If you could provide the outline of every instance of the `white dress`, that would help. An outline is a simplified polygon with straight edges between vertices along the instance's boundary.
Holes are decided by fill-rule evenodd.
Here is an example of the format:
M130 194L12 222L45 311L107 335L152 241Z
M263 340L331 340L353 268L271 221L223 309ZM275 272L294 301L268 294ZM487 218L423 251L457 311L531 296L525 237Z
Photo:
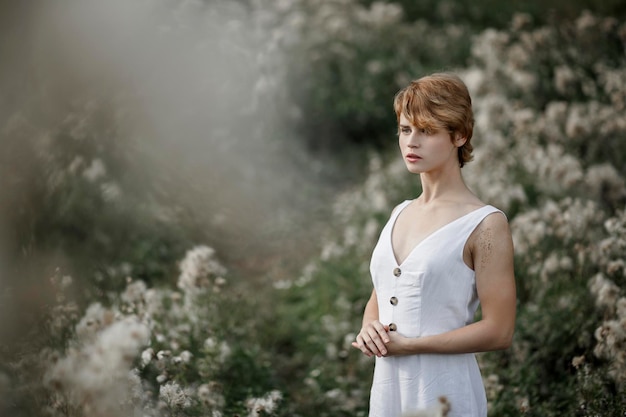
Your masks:
M404 261L398 265L392 247L392 228L399 214L411 201L404 201L397 208L383 229L372 256L370 270L377 295L380 323L394 327L396 331L407 337L418 337L443 333L472 323L479 303L476 290L474 271L467 266L463 259L463 250L469 236L487 215L500 210L488 205L475 210L445 225L428 236L415 247ZM474 353L466 354L426 354L392 357L377 357L370 399L370 417L400 417L407 413L431 407L437 403L440 396L446 396L451 406L449 417L485 417L487 413L486 398L483 383Z

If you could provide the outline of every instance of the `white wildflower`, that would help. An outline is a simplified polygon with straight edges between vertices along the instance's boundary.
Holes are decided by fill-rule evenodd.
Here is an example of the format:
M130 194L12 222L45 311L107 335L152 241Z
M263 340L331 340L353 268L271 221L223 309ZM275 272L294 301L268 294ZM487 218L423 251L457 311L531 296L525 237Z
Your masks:
M134 305L140 304L144 302L144 297L146 293L147 289L145 282L138 280L134 281L127 285L124 291L120 296L122 300L126 303Z
M559 259L557 254L551 253L543 263L543 267L540 274L542 282L548 282L551 275L557 272L559 268Z
M343 396L343 392L338 388L336 388L325 392L324 395L325 397L329 399L336 400L342 397Z
M626 197L626 182L619 172L610 164L604 163L589 167L585 176L585 184L590 194L598 199L602 198L612 202L616 202L620 201Z
M576 104L570 106L568 115L565 126L565 132L569 138L576 138L580 136L586 136L590 134L591 124L587 119L583 105Z
M314 274L318 271L318 265L314 262L310 262L303 268L301 276L295 282L296 286L300 287L304 286L310 282L313 278Z
M160 350L156 355L156 356L159 361L163 361L171 357L172 354L170 350Z
M346 249L335 241L327 241L323 246L320 257L321 261L326 261L337 258L343 255Z
M496 374L490 374L489 376L483 379L484 384L487 397L490 400L494 400L498 395L504 388L504 387L500 382L499 376Z
M99 331L113 322L115 314L112 310L105 309L100 303L93 303L88 308L85 314L76 326L76 335L79 342L86 342L93 339Z
M181 359L183 363L189 363L193 357L193 354L187 350L184 350L179 356Z
M226 273L226 269L217 261L215 254L215 250L207 246L197 246L187 252L184 259L180 263L180 269L181 273L178 280L178 287L187 293L196 291L200 289L207 288L211 285L211 279L219 277Z
M566 65L559 65L554 70L554 81L555 87L558 92L562 94L567 94L574 86L577 79L576 75L572 69L572 68Z
M212 337L208 337L204 342L204 346L206 349L213 350L218 346L218 343L216 339Z
M200 385L197 390L197 396L201 403L207 407L216 408L220 408L224 407L225 403L225 399L222 393L222 389L219 383L213 381L206 384Z
M146 366L151 362L155 355L154 354L154 350L151 348L149 348L144 350L141 354L141 362L144 367Z
M271 414L276 411L279 404L282 399L282 393L277 390L273 390L267 394L263 397L259 398L250 398L246 400L246 406L249 411L248 417L259 417L264 414Z
M596 298L596 304L600 307L611 309L615 307L620 293L620 289L614 282L607 278L601 273L597 273L590 281L590 286L591 292Z
M616 274L620 272L621 271L622 273L626 271L626 262L622 259L619 259L615 260L609 260L606 266L606 272L609 274Z
M44 376L44 384L61 390L75 406L81 406L86 410L91 410L102 415L111 414L119 407L120 400L128 399L129 387L128 373L140 348L148 343L150 334L148 328L131 316L123 320L115 322L68 350L65 356L52 365L46 372Z
M279 280L273 282L273 287L278 290L285 290L290 288L293 286L293 282L290 280Z
M576 27L578 31L584 31L597 25L597 19L589 10L584 10L581 14L576 21Z
M159 391L159 399L166 404L169 408L178 409L182 409L189 408L192 404L191 397L189 391L182 388L178 383L174 382L169 382L165 384L160 386Z
M133 400L137 400L141 401L145 398L147 393L144 390L142 383L141 377L138 370L135 368L130 370L128 374L127 379L129 386L128 392L130 393Z
M370 74L375 75L376 75L382 72L384 68L384 66L380 60L371 60L366 63L366 69Z
M232 350L226 341L218 342L215 338L210 337L205 340L204 345L207 350L214 355L219 363L223 363L231 354Z
M519 31L525 28L532 23L532 16L527 13L515 12L512 17L511 22L511 31Z
M60 285L61 287L61 289L65 289L70 286L73 282L73 281L72 277L68 275L64 275L61 279Z

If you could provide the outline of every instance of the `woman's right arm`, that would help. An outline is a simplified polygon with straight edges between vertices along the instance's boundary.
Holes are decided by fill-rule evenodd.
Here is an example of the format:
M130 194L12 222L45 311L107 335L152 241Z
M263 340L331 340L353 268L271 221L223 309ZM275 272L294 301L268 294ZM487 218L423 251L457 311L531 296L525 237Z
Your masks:
M389 337L387 333L387 328L380 323L377 296L374 289L366 305L363 316L362 327L354 342L352 342L352 346L362 351L367 357L376 356L383 356L387 354L387 350L385 344L389 342Z

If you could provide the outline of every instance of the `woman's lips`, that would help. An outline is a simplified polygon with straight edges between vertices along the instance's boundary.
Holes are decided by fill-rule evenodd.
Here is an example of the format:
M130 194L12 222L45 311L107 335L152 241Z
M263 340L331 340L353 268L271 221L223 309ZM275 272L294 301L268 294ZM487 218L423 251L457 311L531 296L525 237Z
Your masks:
M406 160L410 162L416 162L422 159L421 157L415 154L410 153L405 156Z

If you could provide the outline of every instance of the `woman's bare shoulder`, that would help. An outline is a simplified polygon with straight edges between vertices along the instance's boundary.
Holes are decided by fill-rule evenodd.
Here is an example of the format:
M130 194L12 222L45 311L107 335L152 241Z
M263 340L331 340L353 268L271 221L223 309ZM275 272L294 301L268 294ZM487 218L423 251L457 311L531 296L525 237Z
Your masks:
M507 217L503 212L497 209L486 216L478 225L471 236L475 242L486 241L490 241L496 244L506 241L508 242L511 238L511 233Z

